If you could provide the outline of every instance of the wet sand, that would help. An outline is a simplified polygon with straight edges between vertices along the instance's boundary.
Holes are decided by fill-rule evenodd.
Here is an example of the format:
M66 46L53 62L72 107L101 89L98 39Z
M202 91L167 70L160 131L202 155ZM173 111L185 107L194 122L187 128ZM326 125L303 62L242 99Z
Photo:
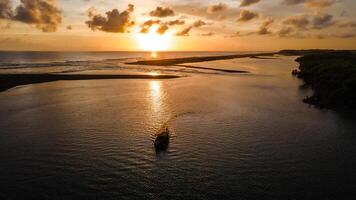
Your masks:
M276 54L277 53L256 53L254 54L233 55L217 56L197 57L176 58L172 59L166 59L150 60L146 60L126 63L126 64L139 65L153 65L160 66L173 65L177 65L187 63L193 63L211 61L222 60L226 60L240 58L252 57L263 56L272 56Z
M119 75L115 74L0 74L0 93L14 87L21 85L50 82L64 80L85 80L120 79L168 79L179 78L179 76L173 75L154 75L156 76L148 75L134 75L126 74L128 75L122 74Z
M13 87L30 84L50 82L62 80L87 80L110 79L168 79L179 78L179 76L173 75L134 75L128 74L129 75L122 74L120 75L108 74L48 74L50 73L45 74L37 73L39 74L0 74L0 92L5 91ZM149 60L140 61L127 63L133 65L152 65L161 66L172 65L180 67L189 68L208 70L218 71L228 73L249 73L248 71L236 70L221 69L201 67L188 65L181 65L187 63L193 63L210 61L223 60L227 60L231 59L251 57L266 56L272 56L276 53L258 53L256 54L233 55L217 56L195 57L177 58L171 59Z
M187 68L196 69L209 70L222 72L229 73L249 73L248 71L238 70L222 69L221 69L206 67L193 66L189 65L174 65L174 66Z

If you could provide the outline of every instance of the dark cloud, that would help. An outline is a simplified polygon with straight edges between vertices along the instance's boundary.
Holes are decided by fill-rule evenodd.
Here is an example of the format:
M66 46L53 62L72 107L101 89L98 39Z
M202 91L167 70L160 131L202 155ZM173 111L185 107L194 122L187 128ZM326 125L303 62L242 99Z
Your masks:
M142 26L151 26L155 24L160 24L161 22L161 20L153 20L151 19L147 21L142 24Z
M238 37L242 36L240 32L238 31L236 32L234 34L230 35L223 36L226 38L231 38Z
M312 18L312 24L313 28L318 29L322 29L330 26L334 24L333 20L333 16L329 14L321 13L316 13Z
M282 25L283 25L277 33L280 37L306 38L314 38L321 39L321 37L326 37L325 35L321 35L321 34L318 35L308 34L307 30L323 29L331 26L335 24L333 20L333 16L329 14L317 12L311 15L309 14L305 14L287 17L287 18L283 20Z
M8 19L12 17L13 13L10 0L0 0L0 19Z
M192 3L179 4L171 5L174 10L175 11L183 14L188 15L199 17L202 17L211 20L215 20L220 21L226 19L235 19L237 14L241 10L237 7L226 7L218 12L213 12L208 13L209 7L210 6L203 5L199 3L195 2L190 2Z
M190 31L194 28L198 28L202 26L208 25L209 24L202 20L198 20L194 22L191 26L187 27L181 31L177 33L176 32L176 36L189 36Z
M181 20L175 20L171 21L167 22L167 23L169 26L180 25L184 25L185 23L185 21Z
M288 37L295 34L295 30L291 27L283 27L278 31L278 35L281 37Z
M254 19L259 17L259 14L248 10L241 10L240 15L238 19L239 22L246 22Z
M15 14L13 17L14 20L30 24L35 24L37 28L41 29L44 32L52 32L56 31L58 24L60 24L62 20L61 15L61 10L57 6L57 0L21 0L21 5L15 9Z
M351 38L355 38L356 37L356 33L355 32L351 32L349 33L345 33L337 35L336 36L336 37L346 39Z
M181 20L175 20L164 22L163 22L160 20L155 20L151 19L145 22L141 25L141 29L140 33L148 33L150 28L155 24L160 25L157 31L157 33L163 34L168 30L170 26L183 25L185 24L185 21Z
M283 3L289 5L293 5L305 3L308 1L306 0L284 0Z
M200 34L200 36L206 36L204 37L213 36L216 34L212 32L209 32L207 33Z
M271 32L270 28L274 22L274 20L270 18L268 18L263 21L257 31L250 32L246 33L237 32L234 34L230 36L226 36L229 37L239 37L255 35L267 35L272 34L272 30Z
M174 11L171 8L167 7L166 8L160 7L156 7L156 9L150 12L149 15L152 17L158 17L162 18L166 17L173 16L175 15Z
M61 11L57 5L57 0L21 0L19 6L13 11L12 11L10 2L7 0L0 0L0 18L3 18L14 21L17 21L28 24L33 24L44 32L55 32L58 25L62 22Z
M265 20L264 20L259 28L259 31L258 29L257 34L262 35L272 34L271 33L271 31L269 29L272 24L273 24L274 20L272 19L267 19Z
M162 22L159 20L153 20L151 19L145 22L141 25L141 29L140 33L148 33L148 32L152 25L156 24L160 24Z
M220 3L219 4L213 5L208 6L207 11L207 13L211 14L213 13L220 12L226 10L228 9L226 8L228 8L226 4Z
M334 24L333 17L332 15L318 12L312 15L308 14L304 14L292 16L290 16L284 19L282 23L285 25L292 26L299 29L300 30L317 29L321 29L326 28Z
M311 8L321 9L324 8L329 7L333 5L338 1L334 0L283 0L284 4L291 5L303 4L308 7Z
M177 33L176 32L176 36L189 36L189 34L191 30L191 29L194 27L190 26L188 27Z
M197 20L199 21L195 21L193 24L193 27L197 28L202 26L207 25L207 23L201 20Z
M350 22L342 22L337 25L341 28L356 28L356 22L348 21Z
M260 2L260 0L242 0L241 5L240 3L240 7L244 7L249 6L256 3Z
M161 35L165 33L169 28L168 25L164 24L162 24L162 26L161 24L157 30L157 33L161 34Z
M308 15L304 14L300 14L302 15L298 15L290 16L284 19L282 23L285 25L293 26L298 28L301 29L307 29L310 24L310 20Z
M120 12L116 9L114 9L111 11L106 12L106 16L103 16L99 14L88 13L88 17L92 18L88 21L86 21L86 23L93 31L98 30L106 32L121 33L128 32L128 28L134 25L135 22L131 19L131 15L134 10L134 6L131 4L129 4L127 10Z
M345 32L347 33L335 34L308 34L303 37L300 38L307 38L324 39L330 38L345 39L356 38L356 33L354 32Z

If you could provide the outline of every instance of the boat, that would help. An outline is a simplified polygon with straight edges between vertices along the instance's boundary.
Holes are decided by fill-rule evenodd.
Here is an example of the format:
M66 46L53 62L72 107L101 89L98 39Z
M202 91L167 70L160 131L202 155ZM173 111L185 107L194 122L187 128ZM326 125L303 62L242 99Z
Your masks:
M167 129L166 127L163 131L158 134L154 142L154 145L156 152L166 151L167 149L168 148L170 135L168 127Z

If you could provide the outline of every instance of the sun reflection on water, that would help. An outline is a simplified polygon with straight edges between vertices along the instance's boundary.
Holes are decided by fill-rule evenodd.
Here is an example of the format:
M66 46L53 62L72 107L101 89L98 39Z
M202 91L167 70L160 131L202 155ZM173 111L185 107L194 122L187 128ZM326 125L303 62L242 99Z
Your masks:
M151 51L151 56L150 54L151 58L156 59L154 58L158 58L158 56L157 52L153 51L152 53Z
M162 86L160 81L152 81L149 83L150 91L151 105L153 110L155 113L159 112L162 105Z

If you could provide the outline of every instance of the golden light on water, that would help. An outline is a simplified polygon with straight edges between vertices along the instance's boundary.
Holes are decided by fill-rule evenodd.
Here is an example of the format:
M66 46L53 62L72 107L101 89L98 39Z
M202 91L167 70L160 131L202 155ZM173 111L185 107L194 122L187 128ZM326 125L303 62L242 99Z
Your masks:
M171 48L172 44L173 36L172 38L172 33L168 32L165 32L167 33L160 35L162 34L157 33L158 26L152 26L147 34L135 34L135 39L140 48L145 51L149 51L153 52L169 50Z
M156 52L151 52L151 56L150 54L151 58L158 58L158 56Z
M150 93L151 105L152 109L155 113L160 112L160 111L162 104L162 100L163 96L162 91L162 86L160 81L151 81L149 84Z
M148 74L152 76L158 76L160 74L157 72L149 72Z

